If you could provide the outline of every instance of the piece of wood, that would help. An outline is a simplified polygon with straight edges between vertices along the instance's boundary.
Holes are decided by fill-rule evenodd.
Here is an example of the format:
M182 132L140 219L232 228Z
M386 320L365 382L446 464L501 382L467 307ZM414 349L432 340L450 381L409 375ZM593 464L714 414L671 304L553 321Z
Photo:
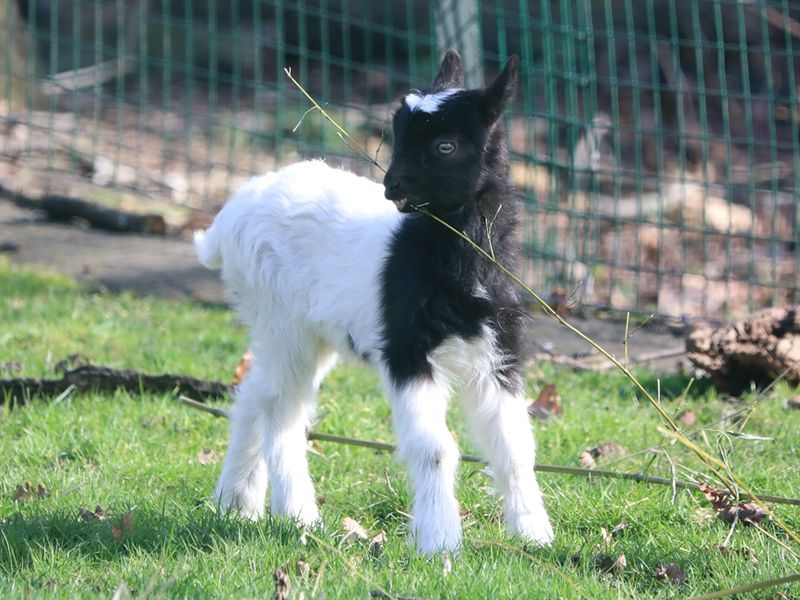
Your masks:
M93 228L116 232L139 233L162 235L166 234L166 223L163 216L155 214L140 214L127 212L78 199L57 195L46 195L38 199L30 198L0 185L0 195L4 196L22 208L44 211L49 219L56 221L69 221L73 219L81 219L89 223Z
M780 308L772 308L759 311L742 320L716 328L702 325L690 333L686 341L687 356L695 366L701 368L709 374L714 385L722 391L737 395L750 389L752 384L761 387L771 384L776 378L781 377L794 386L800 383L800 306L789 306Z
M151 375L130 369L118 369L88 364L65 372L61 379L23 378L0 379L0 405L20 406L37 396L53 397L65 393L71 386L78 394L92 391L111 392L121 389L134 394L145 392L158 394L174 392L190 396L196 399L210 399L228 397L232 390L232 386L219 382L199 379L182 375L167 374Z

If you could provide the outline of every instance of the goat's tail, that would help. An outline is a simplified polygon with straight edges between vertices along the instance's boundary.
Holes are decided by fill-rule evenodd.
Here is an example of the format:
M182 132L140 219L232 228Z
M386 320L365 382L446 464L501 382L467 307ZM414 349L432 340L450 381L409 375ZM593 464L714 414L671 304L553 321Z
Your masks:
M193 238L194 246L199 260L202 265L209 269L220 269L222 266L222 256L218 237L219 233L213 224L210 228L204 231L200 230L195 231Z

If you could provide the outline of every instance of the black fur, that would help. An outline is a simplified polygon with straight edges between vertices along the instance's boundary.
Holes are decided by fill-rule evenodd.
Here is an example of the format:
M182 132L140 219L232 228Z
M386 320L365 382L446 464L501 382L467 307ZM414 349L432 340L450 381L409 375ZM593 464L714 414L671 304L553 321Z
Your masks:
M402 385L414 378L431 375L430 352L449 337L475 338L486 323L495 331L500 349L509 359L498 379L513 392L520 391L520 336L524 312L512 281L495 266L484 259L466 242L429 217L413 210L420 206L466 234L507 268L514 269L518 250L515 235L519 202L509 176L509 161L501 116L508 98L513 95L518 59L512 56L499 78L485 89L461 91L447 98L435 113L412 112L404 101L394 116L394 150L391 164L384 180L387 199L407 199L403 212L410 212L394 236L382 276L383 357L396 384ZM460 60L454 50L447 52L432 92L457 86L463 81ZM436 147L443 141L457 144L455 151L446 155L439 154ZM491 230L491 251L488 235Z

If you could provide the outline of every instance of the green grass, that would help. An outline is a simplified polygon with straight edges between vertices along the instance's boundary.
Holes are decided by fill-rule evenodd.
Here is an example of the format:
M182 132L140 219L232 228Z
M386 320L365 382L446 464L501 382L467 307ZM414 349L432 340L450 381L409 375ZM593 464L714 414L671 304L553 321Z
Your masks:
M406 511L411 501L406 474L390 455L360 448L321 443L309 457L327 527L304 541L292 524L268 519L256 524L219 513L208 499L221 464L200 464L198 453L209 449L223 455L227 438L226 422L176 404L174 397L118 394L71 397L56 403L37 400L19 409L0 411L0 597L45 596L110 596L122 583L134 594L179 597L271 597L276 569L290 574L293 598L310 597L314 587L328 598L366 598L373 591L414 598L604 598L681 597L784 575L799 569L795 555L752 527L737 526L729 542L733 548L749 547L750 553L723 554L716 548L729 534L729 525L707 517L708 505L699 494L679 491L674 499L669 487L551 474L539 476L557 535L553 548L528 550L504 534L498 500L490 492L491 482L477 465L461 465L458 496L465 513L465 546L446 574L442 558L418 558L407 547ZM127 295L90 294L69 280L0 264L0 362L22 362L24 376L53 376L54 363L77 351L99 364L228 380L246 346L244 332L228 311ZM618 374L579 374L542 364L529 374L531 397L547 382L556 381L565 413L561 418L535 423L539 462L577 466L581 450L610 441L636 451L665 443L656 429L656 414ZM716 455L719 443L732 467L758 490L784 496L800 496L800 411L786 409L785 400L793 391L780 384L760 404L744 430L775 441L752 441L708 431L706 439ZM353 365L336 369L321 389L321 431L391 442L390 412L373 374ZM676 400L689 380L676 374L661 382L668 412L691 407L702 425L720 417L727 404L705 385L695 384L687 398ZM611 468L669 475L670 459L683 479L701 467L684 449L671 445L650 464L652 453L626 459ZM372 534L384 529L389 537L379 557L370 553L368 542L345 542L342 518L355 518ZM657 580L656 568L676 562L686 575L683 587ZM13 502L17 490L25 481L46 486L49 496ZM600 554L614 559L624 553L628 566L609 578L598 565ZM777 511L795 531L800 530L800 508L782 506ZM104 522L79 520L80 508L93 510L98 504L110 514ZM461 431L457 409L451 421L465 453L475 451ZM130 510L132 525L118 540L113 529ZM606 544L601 533L623 522L630 526ZM792 597L800 595L798 583L777 588ZM311 567L307 578L295 573L298 560ZM765 520L763 529L784 540L775 525ZM649 387L656 388L653 374L641 372ZM775 588L752 596L769 597Z

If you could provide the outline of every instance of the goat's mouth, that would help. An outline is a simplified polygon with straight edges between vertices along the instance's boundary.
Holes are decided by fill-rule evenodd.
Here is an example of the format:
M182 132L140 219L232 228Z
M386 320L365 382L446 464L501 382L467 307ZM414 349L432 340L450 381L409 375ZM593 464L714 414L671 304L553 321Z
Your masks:
M409 213L414 212L420 208L424 207L427 203L422 202L406 197L407 198L390 199L400 213Z

